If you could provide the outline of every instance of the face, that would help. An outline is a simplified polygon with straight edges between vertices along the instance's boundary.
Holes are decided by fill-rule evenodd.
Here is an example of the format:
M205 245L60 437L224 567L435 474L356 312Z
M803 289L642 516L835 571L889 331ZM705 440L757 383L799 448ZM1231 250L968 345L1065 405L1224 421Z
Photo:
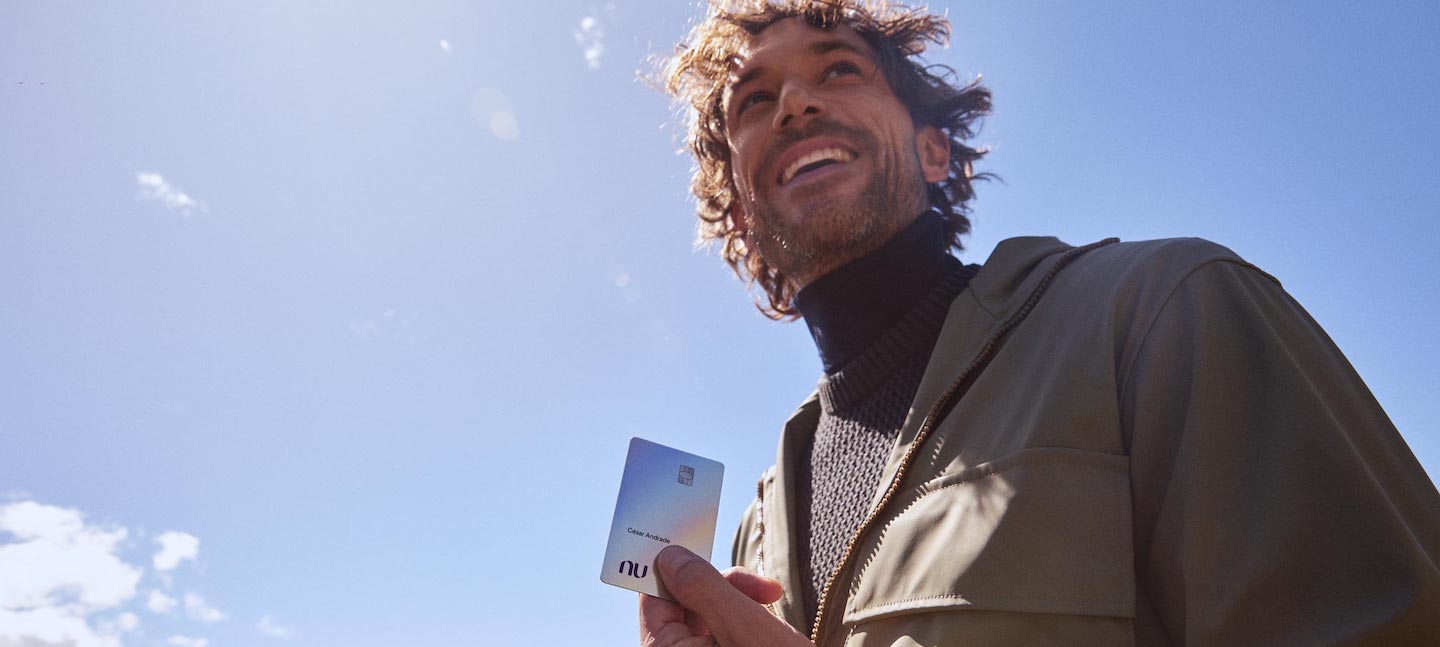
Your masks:
M903 104L892 92L872 49L853 29L842 25L828 31L814 28L800 18L788 18L765 29L738 56L722 99L734 181L739 192L736 219L746 231L746 240L765 260L801 285L877 248L914 220L927 204L925 183L942 181L948 172L948 140L937 128L916 128Z

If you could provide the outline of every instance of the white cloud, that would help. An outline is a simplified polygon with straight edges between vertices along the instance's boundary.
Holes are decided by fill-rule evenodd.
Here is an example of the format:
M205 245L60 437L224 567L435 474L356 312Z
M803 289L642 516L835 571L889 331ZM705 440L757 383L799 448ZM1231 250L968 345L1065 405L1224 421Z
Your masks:
M140 619L135 613L126 612L117 617L115 621L116 628L123 632L131 632L136 630L140 624Z
M137 174L136 181L141 191L138 198L150 201L158 202L168 209L179 212L183 215L188 217L192 211L206 211L205 205L167 182L160 174L153 172L142 172Z
M194 593L187 593L184 597L184 604L187 616L194 620L207 623L212 623L225 619L225 614L207 603L202 597Z
M137 586L144 573L144 566L125 562L117 554L130 533L123 527L87 522L81 511L24 500L0 504L0 647L122 647L122 636L140 631L141 617L125 608L137 596ZM171 531L158 538L161 548L153 558L155 573L166 587L171 586L172 571L181 561L195 559L200 541L191 534ZM202 622L217 622L226 616L195 593L185 594L183 602L187 618ZM171 613L181 602L158 590L150 590L143 606L156 613ZM207 647L208 639L173 635L167 643L184 647Z
M72 614L59 607L52 607L16 610L0 607L0 645L7 647L122 647L119 639L114 636L104 635L91 628L84 617Z
M257 629L263 634L272 637L288 640L296 637L294 630L290 628L282 626L275 622L271 615L268 614L261 617L257 624Z
M577 44L581 47L586 65L592 69L600 68L601 58L605 51L603 26L598 16L586 16L581 19L578 29L571 32Z
M134 596L142 571L118 558L115 551L127 535L126 529L86 523L80 511L27 501L0 504L0 614L0 645L96 647L119 647L118 639L89 625L89 615L120 606Z
M145 606L151 611L158 614L166 614L175 608L178 602L176 598L167 595L157 590L152 590L149 595Z
M447 53L451 52L451 46L447 39L441 39L439 42L439 46L441 50Z
M206 638L196 637L190 637L179 635L172 635L166 640L166 644L176 647L208 647L208 641Z
M113 637L126 633L130 633L136 631L139 627L141 623L140 618L135 614L130 612L126 612L118 615L111 619L98 623L97 630L101 635Z
M174 569L184 560L194 560L198 556L199 540L193 535L182 532L170 531L162 534L155 540L161 545L160 550L153 556L153 566L160 571L169 571Z

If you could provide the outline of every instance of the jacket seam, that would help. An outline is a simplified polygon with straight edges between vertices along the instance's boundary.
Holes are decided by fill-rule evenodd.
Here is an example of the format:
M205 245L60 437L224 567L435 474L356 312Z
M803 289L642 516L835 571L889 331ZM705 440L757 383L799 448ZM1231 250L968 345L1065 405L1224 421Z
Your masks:
M934 600L957 600L971 602L970 598L956 594L944 594L946 595L923 596L904 599L854 610L846 614L851 616L867 613L881 614L891 611L902 611L905 609L894 609L890 608L910 603ZM1005 602L1053 601L1064 602L1092 602L1097 600L1094 596L1082 597L1054 596L1015 596L985 595L976 597L980 600ZM1072 613L1066 615L1078 615L1116 617L1110 614L1096 613ZM1111 600L1097 599L1102 601L1122 606L1125 600L1121 597ZM866 618L852 622L858 625L878 618ZM976 604L967 604L963 606L975 607L980 606ZM1023 613L1027 611L1017 611Z
M1132 370L1155 327L1170 302L1189 278L1198 271L1214 263L1232 263L1258 272L1263 276L1279 285L1279 281L1256 266L1242 259L1231 257L1217 256L1200 261L1184 272L1167 291L1163 299L1143 327L1144 332L1138 343L1125 359L1119 375L1122 384L1118 402L1123 403L1128 399L1133 388L1133 379Z
M1002 466L977 470L976 474L947 484L932 490L923 491L917 501L930 493L937 492L950 487L967 484L985 478L995 476L1018 467L1032 465L1068 464L1091 468L1123 474L1128 473L1128 467L1118 465L1096 464L1074 457L1037 457L1032 459L1017 460ZM1124 455L1095 452L1096 455L1120 458ZM922 490L926 484L922 483L911 491ZM911 502L901 513L913 506L915 502Z
M964 293L969 295L973 303L983 312L989 316L992 321L997 320L998 316L987 308L981 299L977 296L973 290L968 289L968 285Z

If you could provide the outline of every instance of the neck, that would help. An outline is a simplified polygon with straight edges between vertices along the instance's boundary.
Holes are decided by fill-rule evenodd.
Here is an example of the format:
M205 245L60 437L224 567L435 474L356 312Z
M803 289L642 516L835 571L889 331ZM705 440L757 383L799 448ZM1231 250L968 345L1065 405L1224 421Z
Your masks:
M913 307L942 280L951 262L943 232L943 222L937 214L927 212L875 250L843 265L810 282L796 296L795 303L814 339L826 373L836 372L871 344Z

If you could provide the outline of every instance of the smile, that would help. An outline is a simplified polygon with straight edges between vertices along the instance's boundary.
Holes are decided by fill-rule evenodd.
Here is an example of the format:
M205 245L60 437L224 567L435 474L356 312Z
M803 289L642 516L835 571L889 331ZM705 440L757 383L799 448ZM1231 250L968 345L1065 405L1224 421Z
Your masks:
M835 164L841 164L848 163L857 158L856 154L844 148L832 145L805 153L784 166L777 182L782 186L786 185L798 176Z

